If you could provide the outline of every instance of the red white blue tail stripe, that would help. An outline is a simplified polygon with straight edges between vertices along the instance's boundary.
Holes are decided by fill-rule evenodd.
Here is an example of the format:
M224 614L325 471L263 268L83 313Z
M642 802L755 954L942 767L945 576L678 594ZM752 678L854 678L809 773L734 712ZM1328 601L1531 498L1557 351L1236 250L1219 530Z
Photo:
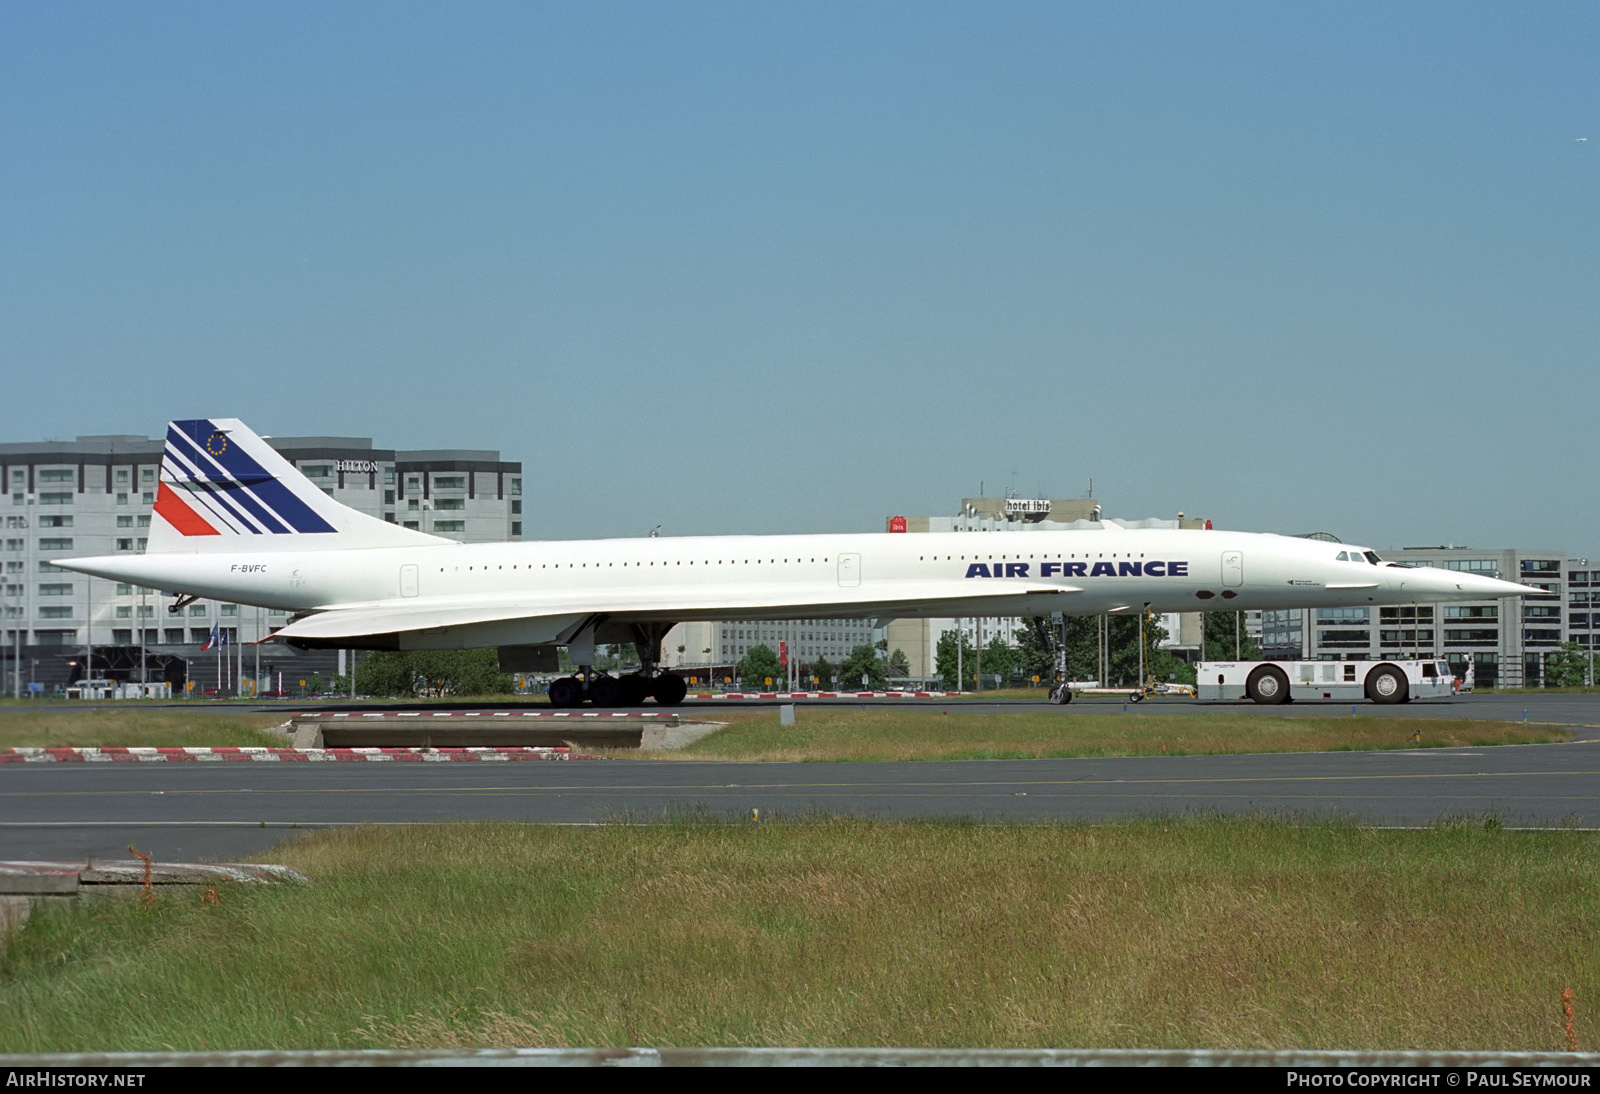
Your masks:
M285 535L335 532L335 528L230 436L230 432L209 418L170 422L155 512L184 537L224 535Z

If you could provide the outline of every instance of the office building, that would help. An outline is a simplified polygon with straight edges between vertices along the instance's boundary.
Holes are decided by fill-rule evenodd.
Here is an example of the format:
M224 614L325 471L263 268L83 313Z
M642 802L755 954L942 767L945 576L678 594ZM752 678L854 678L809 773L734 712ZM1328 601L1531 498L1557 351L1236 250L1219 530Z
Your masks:
M191 662L204 688L237 689L240 651L286 621L285 613L230 604L194 603L174 615L160 592L69 572L53 565L52 559L143 552L148 535L165 441L135 435L83 436L72 442L0 443L0 519L4 648L0 655L5 693L35 684L48 693L88 674L122 680L169 680L177 693L189 675L183 664ZM281 437L268 441L332 498L370 515L466 543L522 538L521 464L501 460L498 452L466 450L410 451L374 448L370 439L345 437ZM285 688L317 672L330 676L341 659L328 650L305 654L274 643L245 653L243 673L253 679L259 651L263 691L275 688L282 672ZM216 653L199 653L215 629L235 662L225 673Z

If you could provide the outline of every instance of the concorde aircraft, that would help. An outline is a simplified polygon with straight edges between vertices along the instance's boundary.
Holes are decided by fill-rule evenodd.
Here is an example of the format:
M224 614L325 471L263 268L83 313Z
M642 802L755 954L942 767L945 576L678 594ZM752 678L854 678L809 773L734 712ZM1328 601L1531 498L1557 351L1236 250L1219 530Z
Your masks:
M683 701L687 688L681 676L658 671L662 636L678 621L1080 615L1142 611L1252 610L1469 601L1523 595L1527 587L1484 576L1382 562L1370 549L1303 538L1213 530L1123 529L1108 522L1094 530L963 533L728 536L462 544L383 521L341 505L315 486L267 443L235 418L170 422L146 554L59 560L63 568L167 591L179 597L169 611L202 597L287 610L291 620L272 636L306 648L445 649L496 647L507 671L555 670L556 647L565 646L578 672L551 685L550 697L558 706L634 704L649 696L668 706ZM620 679L591 672L596 644L629 641L638 649L643 671Z

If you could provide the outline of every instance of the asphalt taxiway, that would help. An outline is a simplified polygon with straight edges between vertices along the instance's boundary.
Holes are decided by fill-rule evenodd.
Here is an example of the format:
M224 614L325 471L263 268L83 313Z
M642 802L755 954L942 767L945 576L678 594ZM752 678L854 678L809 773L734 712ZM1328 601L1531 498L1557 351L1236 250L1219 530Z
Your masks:
M1425 826L1444 818L1491 819L1510 827L1600 827L1600 696L1596 695L1475 696L1383 710L1411 717L1520 719L1527 708L1531 720L1568 727L1570 744L1298 754L889 763L764 763L636 760L425 764L381 763L0 764L0 859L125 858L130 843L164 861L215 861L263 852L295 833L342 825L486 821L580 824L701 813L717 817L825 814L893 818L968 818L984 823L1100 822L1139 816L1248 813L1345 819L1372 825ZM1042 708L1070 717L1120 714L1120 703L993 704L995 714ZM1243 712L1262 709L1147 703L1139 711L1218 709ZM1328 713L1330 707L1295 704L1276 714Z

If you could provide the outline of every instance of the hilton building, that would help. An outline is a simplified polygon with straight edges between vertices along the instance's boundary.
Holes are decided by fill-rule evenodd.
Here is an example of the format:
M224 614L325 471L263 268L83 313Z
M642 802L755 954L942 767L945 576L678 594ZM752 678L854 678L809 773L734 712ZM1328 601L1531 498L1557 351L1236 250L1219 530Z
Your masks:
M133 435L79 437L75 442L0 443L0 513L4 647L0 657L5 692L55 689L85 677L137 680L168 681L180 692L191 664L197 688L212 688L221 671L216 654L199 652L215 627L235 663L225 680L254 679L257 651L260 655L260 690L292 686L312 674L334 672L342 658L329 651L303 652L272 643L239 653L286 621L283 611L198 601L174 616L159 591L66 571L52 564L54 559L144 551L165 441ZM267 441L314 483L343 504L384 520L468 543L522 538L521 463L501 461L499 452L464 450L400 451L374 448L370 439L345 437L278 437Z

